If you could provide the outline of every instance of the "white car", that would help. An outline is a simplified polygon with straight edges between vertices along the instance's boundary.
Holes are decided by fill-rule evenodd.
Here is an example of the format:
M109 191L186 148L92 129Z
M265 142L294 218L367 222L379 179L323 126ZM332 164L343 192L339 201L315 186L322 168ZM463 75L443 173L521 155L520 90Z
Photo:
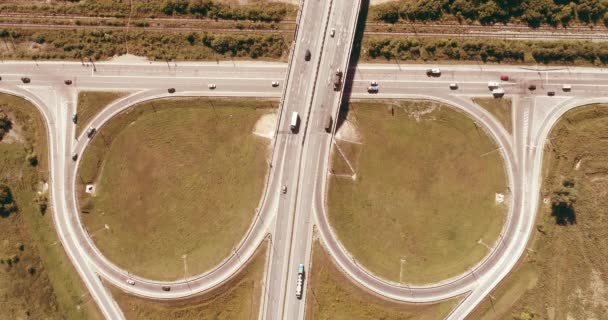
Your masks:
M452 90L457 90L458 88L458 84L456 83L450 83L449 88Z
M130 285L134 285L135 283L136 282L132 279L128 279L127 278L126 283Z
M279 86L279 82L277 81L272 81L272 87L278 87Z
M370 82L370 85L373 86L378 86L378 82L374 80Z
M379 88L376 86L369 86L367 89L368 93L373 94L375 94L379 92Z
M287 188L284 184L281 189L281 192L284 194L286 194L287 190Z
M335 30L336 29L332 28L330 34L331 37L334 37L335 35Z
M211 89L216 89L216 84L208 84L208 88Z

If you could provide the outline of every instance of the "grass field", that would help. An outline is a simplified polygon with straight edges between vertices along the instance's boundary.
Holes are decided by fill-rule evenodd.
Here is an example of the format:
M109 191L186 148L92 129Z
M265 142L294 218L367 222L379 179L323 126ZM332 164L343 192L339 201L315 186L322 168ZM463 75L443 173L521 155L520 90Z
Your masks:
M498 99L494 98L474 98L473 101L485 109L493 115L503 126L507 131L507 132L512 133L512 110L511 112L512 103L510 98L502 98Z
M344 319L371 320L379 319L390 320L395 319L436 320L444 318L458 302L458 298L435 304L406 304L389 301L376 296L359 288L339 271L321 245L316 241L313 247L313 262L310 274L307 294L305 320L320 320L325 319L340 320Z
M81 91L78 96L77 113L78 117L76 125L76 137L78 137L89 121L105 107L115 100L116 100L129 94L125 92L109 92L87 91Z
M417 284L435 282L460 274L481 260L488 252L486 245L491 246L497 238L505 218L506 204L495 204L495 193L507 193L507 185L501 157L494 142L466 116L445 106L414 101L393 102L394 117L383 103L357 103L350 106L348 117L358 128L364 140L362 145L339 142L355 167L356 179L338 176L331 177L328 193L329 219L340 240L357 261L375 274L391 281ZM334 152L334 164L340 153Z
M0 309L0 319L98 319L102 318L60 245L54 229L52 213L50 208L42 212L37 201L43 197L49 197L45 191L39 197L38 192L44 189L42 186L48 175L46 130L41 116L33 106L24 100L12 96L1 94L0 99L0 109L7 113L13 124L13 128L0 143L0 182L10 186L18 210L7 217L0 217ZM39 162L33 167L26 158L35 154Z
M608 127L608 105L583 107L570 111L559 121L550 134L550 142L545 148L541 197L549 200L548 204L540 203L536 226L525 256L521 259L516 271L511 273L492 294L496 301L486 300L468 319L604 319L608 313L608 260L606 256L608 249L608 221L606 217L608 181L608 145L605 132ZM565 190L576 196L570 210L556 209L551 203L557 194Z
M158 100L141 104L123 113L112 120L96 134L91 146L84 152L80 172L81 183L95 182L97 187L96 196L88 197L80 185L81 196L80 201L85 226L102 252L113 262L135 274L156 279L175 279L209 270L228 256L241 239L251 223L262 192L267 166L266 158L269 141L252 135L252 130L259 117L276 107L276 102L252 99L240 100L196 98Z
M244 269L228 282L209 293L184 300L163 302L148 300L129 295L113 287L111 289L116 300L128 319L155 320L175 319L186 320L194 319L201 320L249 320L258 318L263 288L263 277L267 253L267 244L264 244L258 251Z

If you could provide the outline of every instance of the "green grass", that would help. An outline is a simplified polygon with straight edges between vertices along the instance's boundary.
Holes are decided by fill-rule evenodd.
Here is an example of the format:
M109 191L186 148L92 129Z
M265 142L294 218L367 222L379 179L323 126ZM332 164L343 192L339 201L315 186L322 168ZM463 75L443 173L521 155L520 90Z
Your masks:
M495 192L507 193L507 185L502 160L493 141L465 115L444 106L415 101L397 102L393 117L383 103L359 103L351 105L348 117L354 121L364 139L356 164L357 180L335 177L331 177L328 195L329 219L340 240L357 261L375 274L391 281L416 284L436 282L462 273L477 263L488 253L488 249L478 242L481 238L485 244L492 245L498 237L505 217L506 205L495 205ZM414 116L419 113L419 122Z
M608 284L608 261L606 257L608 250L608 221L605 214L608 203L606 196L608 177L608 146L605 133L608 126L608 106L593 105L575 109L565 114L550 133L550 142L545 147L545 157L543 163L543 184L541 188L541 198L551 199L556 191L561 191L566 180L574 182L573 191L578 196L572 207L575 223L558 224L556 213L551 204L540 203L535 229L524 256L519 263L519 268L508 276L492 293L494 300L486 299L468 319L525 319L527 315L538 319L603 319L608 312L608 294L605 288Z
M223 319L230 320L236 319L241 320L258 319L263 287L263 278L267 253L267 244L264 244L241 272L228 282L209 293L184 300L163 302L159 301L152 301L129 295L113 287L111 289L117 302L124 312L127 319L157 320L174 319L186 320L190 319L205 320L219 320Z
M102 110L112 102L129 94L125 92L109 92L87 91L79 92L77 110L78 117L76 127L76 137L78 137L86 125L90 121Z
M0 264L0 293L2 304L0 311L0 319L98 319L102 318L58 241L54 228L52 213L50 207L43 215L36 201L42 183L48 179L46 130L42 118L36 109L23 99L3 94L0 98L0 108L8 114L14 125L12 133L6 136L0 144L0 181L10 186L19 211L5 218L0 218L0 257L6 258L16 254L20 261L9 267L7 263ZM28 154L36 154L40 162L34 167L25 161ZM18 244L23 244L23 250L18 249ZM30 275L29 268L35 271Z
M507 131L507 132L512 133L512 111L511 113L512 102L510 98L474 98L473 101L485 109L493 115L503 126Z
M309 280L305 318L309 320L331 319L336 320L348 319L367 320L383 319L387 320L396 319L436 320L444 318L456 305L460 301L460 297L434 304L404 304L385 300L361 289L344 276L333 263L321 245L316 241L313 247L313 263L307 281Z
M113 119L96 134L91 147L84 152L80 175L83 183L95 181L97 186L96 196L90 198L81 193L81 209L87 212L82 215L85 226L102 252L113 262L135 274L156 279L175 279L184 277L184 255L186 259L188 275L199 274L215 266L231 253L250 225L261 195L268 166L266 160L269 141L252 135L254 123L276 103L256 99L241 100L189 98L156 100L132 108ZM107 223L109 230L103 230Z

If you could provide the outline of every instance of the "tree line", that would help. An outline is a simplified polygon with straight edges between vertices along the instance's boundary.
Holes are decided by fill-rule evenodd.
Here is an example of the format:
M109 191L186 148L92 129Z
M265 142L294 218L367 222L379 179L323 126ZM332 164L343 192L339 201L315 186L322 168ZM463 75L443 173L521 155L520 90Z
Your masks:
M567 27L574 22L578 22L586 24L593 24L602 23L608 26L608 0L475 0L403 0L396 2L391 2L370 7L370 15L374 20L395 23L402 20L407 21L436 21L444 19L454 18L463 23L480 23L486 25L501 23L523 23L533 27L538 27L542 25L559 26Z
M363 48L367 59L380 59L410 61L443 61L447 60L493 62L559 64L573 64L604 65L608 64L608 43L601 42L597 43L586 41L528 41L489 39L478 39L412 38L377 37L368 37L364 39Z
M249 33L227 34L200 32L163 32L144 30L125 31L121 30L78 30L74 29L38 30L13 28L0 30L0 46L4 47L3 58L8 59L23 59L46 60L68 59L75 60L101 60L124 54L128 53L147 57L152 60L170 61L175 60L218 60L230 58L282 59L287 51L287 41L281 33Z

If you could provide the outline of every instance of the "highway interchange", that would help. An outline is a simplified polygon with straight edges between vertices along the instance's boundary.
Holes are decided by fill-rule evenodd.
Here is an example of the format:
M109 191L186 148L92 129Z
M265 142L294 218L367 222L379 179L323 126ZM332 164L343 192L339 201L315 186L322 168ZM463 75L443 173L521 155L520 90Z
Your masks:
M272 240L261 314L262 319L303 319L306 294L301 301L295 298L296 269L299 262L309 266L314 225L320 239L336 263L351 279L369 290L393 300L409 302L434 302L457 296L465 297L448 318L461 320L488 294L513 267L524 251L533 227L538 204L543 147L551 128L563 113L574 107L594 102L604 102L608 86L608 70L599 68L544 68L470 65L466 66L441 66L442 77L426 77L424 65L358 65L351 68L352 78L346 95L334 91L329 79L336 68L347 71L358 8L347 1L334 0L328 3L305 1L299 17L303 24L314 26L298 32L290 63L223 62L219 63L98 63L94 65L65 62L5 62L0 65L0 91L23 97L33 103L41 112L47 124L49 144L51 199L57 231L65 250L106 318L122 319L122 313L99 278L135 295L157 299L177 299L208 291L222 284L241 269L265 239ZM72 153L83 154L88 142L85 135L74 137L75 128L70 119L75 109L78 90L127 90L131 94L109 105L86 126L100 127L118 113L140 102L170 96L218 96L283 98L279 120L273 141L274 148L267 184L254 221L234 253L213 269L203 274L172 282L164 282L140 278L121 269L103 256L82 226L76 201L75 181L78 162L71 159ZM328 222L324 206L329 157L333 135L324 132L323 118L328 114L336 116L342 99L366 99L418 98L444 102L468 114L496 141L504 160L511 193L510 208L500 239L477 266L457 277L425 286L391 283L374 276L357 263L341 245ZM513 99L513 135L509 133L493 116L470 100L472 96L491 96L486 82L497 80L501 74L508 74L512 80L503 83L507 96ZM294 110L300 114L300 131L294 135L289 130L289 116ZM371 95L365 91L371 79L380 82L380 93ZM572 92L562 92L560 88L563 83L573 84ZM304 61L305 48L313 52L311 61ZM449 90L448 83L459 83L459 90ZM329 28L337 28L336 37L328 37ZM136 286L126 285L126 278L135 278ZM19 79L25 75L33 81L26 85ZM271 87L269 82L278 80L282 84L277 88ZM208 90L207 83L217 83L217 90ZM557 91L556 97L546 97L547 90ZM288 185L288 192L284 195L279 191L282 185ZM170 285L172 290L166 293L159 288ZM527 90L530 84L538 85L536 91ZM176 93L168 94L167 87L175 87ZM70 87L63 84L66 79L74 80Z

